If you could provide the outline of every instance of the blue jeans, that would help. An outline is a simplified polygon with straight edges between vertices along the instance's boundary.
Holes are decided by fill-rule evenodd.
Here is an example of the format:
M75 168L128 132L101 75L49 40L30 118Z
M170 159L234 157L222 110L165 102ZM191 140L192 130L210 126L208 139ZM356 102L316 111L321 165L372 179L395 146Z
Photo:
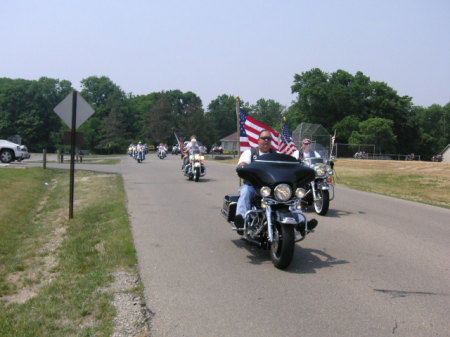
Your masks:
M239 195L240 195L237 203L236 214L236 215L241 214L245 219L245 215L247 211L251 209L251 202L255 196L256 195L256 191L253 186L247 185L248 184L243 184L240 188Z

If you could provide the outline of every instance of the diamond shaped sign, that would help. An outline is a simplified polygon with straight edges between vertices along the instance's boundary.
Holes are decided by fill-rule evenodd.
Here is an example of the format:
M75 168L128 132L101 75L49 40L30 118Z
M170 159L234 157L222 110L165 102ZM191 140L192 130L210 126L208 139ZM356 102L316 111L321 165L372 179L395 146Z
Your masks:
M73 93L69 93L54 109L54 112L72 129L72 113ZM88 104L80 94L81 93L76 92L76 125L76 129L83 123L95 112L93 108Z

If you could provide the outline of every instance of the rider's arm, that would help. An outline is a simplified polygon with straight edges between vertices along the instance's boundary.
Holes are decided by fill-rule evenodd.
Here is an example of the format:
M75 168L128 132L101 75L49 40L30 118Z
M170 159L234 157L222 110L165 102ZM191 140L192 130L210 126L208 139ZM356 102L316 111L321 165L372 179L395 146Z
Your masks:
M238 161L238 166L243 166L247 165L251 163L251 151L249 150L245 150L241 155Z

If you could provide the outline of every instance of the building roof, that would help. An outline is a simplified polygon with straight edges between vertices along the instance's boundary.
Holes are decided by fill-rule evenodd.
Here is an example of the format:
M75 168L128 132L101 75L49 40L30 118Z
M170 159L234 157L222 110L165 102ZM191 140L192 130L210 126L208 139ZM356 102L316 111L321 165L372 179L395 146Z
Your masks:
M225 138L220 139L220 141L236 142L240 139L238 139L238 134L239 133L235 132L229 135L224 137Z

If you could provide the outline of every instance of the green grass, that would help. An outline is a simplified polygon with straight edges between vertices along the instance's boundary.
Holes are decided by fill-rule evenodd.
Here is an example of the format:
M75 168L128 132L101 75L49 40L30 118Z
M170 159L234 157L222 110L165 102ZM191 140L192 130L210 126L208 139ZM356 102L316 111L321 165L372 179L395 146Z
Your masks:
M113 332L115 310L112 304L112 294L102 290L113 280L113 272L121 270L136 272L136 255L130 230L122 179L119 175L106 175L80 171L76 171L74 219L68 220L68 189L69 177L66 170L44 170L40 168L12 169L0 169L0 185L9 187L0 194L1 209L0 218L0 336L107 336ZM11 297L28 288L34 290L37 294L24 303L11 301ZM45 258L54 258L56 263L48 266ZM135 289L137 293L143 290Z

